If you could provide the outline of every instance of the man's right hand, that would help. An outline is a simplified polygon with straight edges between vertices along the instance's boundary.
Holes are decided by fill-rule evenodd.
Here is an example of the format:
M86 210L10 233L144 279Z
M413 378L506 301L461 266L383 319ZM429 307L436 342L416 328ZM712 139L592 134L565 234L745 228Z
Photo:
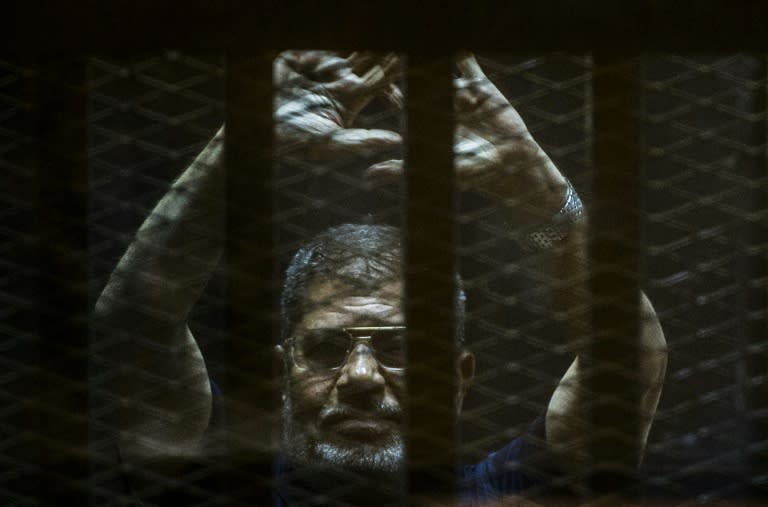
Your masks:
M277 91L275 116L277 139L280 155L293 155L312 160L326 160L347 157L368 157L391 152L401 146L403 138L397 133L390 130L350 128L359 112L377 95L386 95L393 100L399 100L396 89L392 84L397 75L399 63L395 54L378 57L364 53L353 53L346 57L327 51L285 51L277 57L274 68L274 81Z

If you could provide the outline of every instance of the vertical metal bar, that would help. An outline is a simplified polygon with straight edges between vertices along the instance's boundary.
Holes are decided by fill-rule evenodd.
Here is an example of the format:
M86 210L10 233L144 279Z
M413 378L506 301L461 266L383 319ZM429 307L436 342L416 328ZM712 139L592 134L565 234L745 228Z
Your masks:
M750 500L756 500L764 497L765 478L768 474L768 453L762 443L768 441L768 390L765 383L765 376L768 369L768 355L765 350L765 338L768 334L768 288L766 284L768 277L768 256L765 218L768 213L768 187L765 182L768 171L768 98L768 58L765 54L753 55L757 62L757 77L763 84L762 90L755 92L754 109L762 112L762 121L757 123L752 139L763 145L763 150L756 158L754 166L759 168L754 176L765 183L755 188L753 197L754 201L753 220L749 220L747 236L750 242L746 245L747 279L746 338L741 345L741 354L745 372L743 378L746 402L745 418L749 421L749 433L745 451L751 479L760 478L763 480L751 481Z
M451 501L455 495L456 486L455 465L456 414L455 407L456 385L455 317L454 312L456 292L454 250L454 190L453 151L454 123L452 78L453 60L448 57L412 53L408 59L406 85L407 98L406 121L407 142L406 151L406 179L407 191L405 245L405 312L408 329L408 398L409 430L407 434L408 472L409 493L414 504L423 504L425 500Z
M634 483L636 461L631 457L638 456L640 437L639 412L640 391L634 375L637 370L639 334L641 322L639 299L639 239L641 183L640 176L640 133L637 115L639 108L639 63L636 57L596 51L594 71L594 189L589 250L592 264L593 338L587 359L590 376L589 385L593 399L591 449L594 462L592 486L596 494L610 493L626 495Z
M37 490L43 505L88 505L88 361L89 326L87 252L87 205L86 62L84 57L71 55L49 55L40 60L38 104L39 108L39 156L36 176L37 192L37 227L36 236L38 271L37 281L39 358L38 395L35 408L35 434L41 455L42 474Z
M229 337L227 375L224 390L227 407L229 463L232 467L227 472L235 484L254 484L257 490L254 495L265 505L270 502L269 484L271 480L272 419L277 412L272 349L275 319L274 240L272 221L272 157L273 137L272 114L272 53L261 52L256 55L228 54L226 68L226 90L227 104L225 134L225 157L227 172L227 230L226 251Z

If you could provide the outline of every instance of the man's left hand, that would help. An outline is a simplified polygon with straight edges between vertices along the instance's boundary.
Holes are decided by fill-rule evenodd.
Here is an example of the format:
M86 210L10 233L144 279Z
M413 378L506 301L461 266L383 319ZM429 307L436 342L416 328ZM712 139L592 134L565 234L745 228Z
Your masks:
M555 214L563 203L566 186L565 179L533 138L519 114L506 98L485 74L472 54L465 53L456 61L460 76L455 79L455 108L457 120L456 139L454 147L454 164L460 189L481 191L504 201L512 221L522 224L540 223ZM403 175L403 160L390 160L372 166L368 171L369 177L390 177Z

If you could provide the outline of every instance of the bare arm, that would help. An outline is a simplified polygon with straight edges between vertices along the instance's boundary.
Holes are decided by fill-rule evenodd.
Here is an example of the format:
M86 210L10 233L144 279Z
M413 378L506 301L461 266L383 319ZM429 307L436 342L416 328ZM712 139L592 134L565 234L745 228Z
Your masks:
M471 55L466 55L457 62L462 75L457 81L457 110L459 125L457 130L456 167L458 179L465 187L485 192L502 202L500 210L511 230L527 231L546 224L556 216L566 200L567 181L552 161L534 140L520 116L488 78ZM549 273L553 282L553 313L563 317L569 337L567 345L577 357L557 387L549 404L545 420L547 446L556 454L565 472L578 470L587 450L587 430L582 415L589 400L585 394L585 377L579 356L588 334L586 306L589 269L585 253L587 225L586 213L568 225L567 233L559 242L559 246L548 248L538 254L539 267ZM666 345L662 330L652 305L642 292L638 299L643 317L640 344L639 369L636 380L642 392L639 410L643 414L642 441L637 444L638 455L627 459L634 466L640 461L660 396L666 365Z
M566 199L567 182L552 161L533 139L519 115L484 74L473 58L467 57L460 64L465 82L458 93L460 113L465 117L463 130L467 139L479 139L473 143L484 153L497 151L496 163L490 163L475 155L457 163L457 170L466 172L470 187L481 189L505 202L503 213L510 226L516 226L522 231L545 224L558 214ZM582 470L588 443L588 430L582 417L590 400L585 393L585 375L580 358L589 331L587 324L589 266L585 252L587 227L586 212L569 224L566 237L556 246L539 253L540 266L550 274L553 285L552 296L553 313L564 316L565 330L570 336L567 344L577 357L556 388L548 407L545 421L547 445L559 458L559 462L566 471ZM642 318L638 364L635 380L641 391L639 411L642 415L641 442L637 443L637 456L627 457L629 465L637 465L641 459L659 399L666 368L666 342L655 311L644 293L637 296Z
M125 456L145 458L197 454L210 419L212 396L204 359L187 325L189 313L206 285L222 254L225 206L224 131L223 127L192 164L178 179L149 215L116 268L96 305L95 318L99 330L111 345L105 352L110 362L121 366L115 377L115 394L119 400L118 424L122 451ZM386 93L395 75L396 58L356 54L346 58L332 53L315 51L297 52L284 52L275 63L275 85L278 90L276 120L277 146L281 153L295 152L309 161L350 156L368 156L397 147L402 143L399 135L388 131L349 128L360 110L377 94Z
M137 233L134 240L118 264L96 305L95 316L102 332L115 338L111 356L122 365L115 385L120 401L119 422L122 451L127 455L183 454L194 452L208 423L211 409L211 392L204 360L187 324L188 315L207 282L221 255L223 242L221 237L224 209L223 128L218 133L154 208Z
M549 403L546 416L546 438L551 449L560 457L559 462L565 473L582 473L589 460L589 441L588 406L591 400L586 384L587 371L580 356L589 332L588 317L589 306L585 305L589 272L585 251L587 223L583 222L575 225L562 246L552 252L551 267L553 278L560 282L552 297L557 310L568 316L565 321L573 341L570 345L578 355L560 381ZM623 466L633 467L639 465L644 453L647 440L661 395L667 364L667 349L664 334L655 311L649 299L641 291L638 302L641 317L637 367L634 377L640 390L638 413L640 417L640 441L635 444L637 455L627 456Z

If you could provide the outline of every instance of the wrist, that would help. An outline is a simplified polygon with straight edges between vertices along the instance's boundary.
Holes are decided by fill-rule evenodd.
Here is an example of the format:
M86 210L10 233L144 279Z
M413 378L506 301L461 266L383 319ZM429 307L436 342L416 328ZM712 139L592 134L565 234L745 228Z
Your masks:
M575 228L580 226L585 219L585 212L582 202L571 182L565 179L566 184L564 197L558 211L552 215L550 219L524 231L520 238L521 247L529 251L544 251L553 249L562 244Z

